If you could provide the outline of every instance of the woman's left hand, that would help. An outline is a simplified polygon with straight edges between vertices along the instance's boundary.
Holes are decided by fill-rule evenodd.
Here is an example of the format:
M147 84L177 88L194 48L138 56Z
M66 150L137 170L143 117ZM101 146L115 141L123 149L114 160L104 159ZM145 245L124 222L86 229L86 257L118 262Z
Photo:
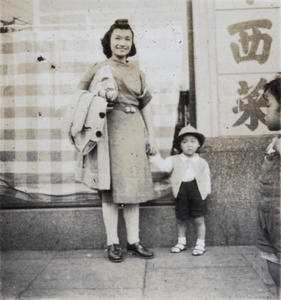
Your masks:
M147 130L147 140L146 151L148 155L155 155L157 151L157 149L154 138L154 131L152 121L151 109L150 104L147 104L141 111L142 116Z
M154 139L148 138L148 140L147 151L148 155L155 155L158 151L156 146L155 143Z

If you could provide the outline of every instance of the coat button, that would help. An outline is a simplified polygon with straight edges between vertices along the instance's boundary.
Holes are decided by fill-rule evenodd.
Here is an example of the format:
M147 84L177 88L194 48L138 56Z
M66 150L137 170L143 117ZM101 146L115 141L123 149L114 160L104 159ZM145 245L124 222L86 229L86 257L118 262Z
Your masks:
M105 113L101 112L99 114L100 118L104 118L105 117Z
M102 132L101 131L97 131L96 134L97 137L101 137L102 136Z

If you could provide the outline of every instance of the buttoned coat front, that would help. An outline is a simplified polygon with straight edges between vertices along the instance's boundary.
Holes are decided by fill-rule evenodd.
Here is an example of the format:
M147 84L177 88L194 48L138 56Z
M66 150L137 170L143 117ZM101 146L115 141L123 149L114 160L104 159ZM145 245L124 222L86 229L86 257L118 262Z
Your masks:
M81 90L74 93L70 106L67 109L63 122L62 131L68 133L71 142L75 147L78 153L77 164L75 174L75 179L80 182L82 182L94 189L101 190L110 190L110 170L106 116L106 110L107 104L104 98L96 96L88 91Z

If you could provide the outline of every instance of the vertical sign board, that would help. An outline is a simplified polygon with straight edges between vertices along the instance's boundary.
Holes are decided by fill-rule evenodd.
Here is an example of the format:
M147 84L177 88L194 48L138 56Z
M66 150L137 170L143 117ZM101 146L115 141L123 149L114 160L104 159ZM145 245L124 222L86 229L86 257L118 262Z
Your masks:
M239 1L219 1L215 2L216 7L215 18L216 22L218 81L219 111L220 120L219 125L219 131L220 135L240 135L261 134L269 132L264 124L264 115L265 103L262 97L263 88L264 84L273 78L277 72L280 72L280 1L254 1Z
M208 67L209 94L212 103L211 107L216 106L216 121L213 114L214 109L208 112L213 115L204 117L216 123L215 130L209 132L209 136L228 136L265 134L270 133L264 123L266 105L262 96L264 84L271 80L281 71L280 64L280 36L281 4L279 0L235 0L222 1L218 0L212 1L204 0L207 8L205 13L208 21L208 40L205 41L210 53L214 53L214 57L209 56ZM197 96L197 103L203 103L199 93L199 99ZM199 21L196 29L200 29ZM194 0L193 5L198 6ZM197 120L203 119L203 115ZM204 114L208 113L206 108Z

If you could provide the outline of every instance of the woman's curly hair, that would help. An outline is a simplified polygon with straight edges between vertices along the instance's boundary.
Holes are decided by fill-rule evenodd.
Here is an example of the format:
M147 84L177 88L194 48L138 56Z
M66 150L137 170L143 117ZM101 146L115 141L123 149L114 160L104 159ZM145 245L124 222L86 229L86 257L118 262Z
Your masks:
M105 57L110 58L112 55L112 53L110 45L110 41L112 33L115 30L113 29L130 30L132 33L132 46L130 51L127 55L127 57L132 56L133 56L137 53L135 44L134 43L134 33L132 29L129 24L127 19L119 19L115 21L115 22L105 34L103 38L102 37L101 42L103 49L103 53L107 56Z

